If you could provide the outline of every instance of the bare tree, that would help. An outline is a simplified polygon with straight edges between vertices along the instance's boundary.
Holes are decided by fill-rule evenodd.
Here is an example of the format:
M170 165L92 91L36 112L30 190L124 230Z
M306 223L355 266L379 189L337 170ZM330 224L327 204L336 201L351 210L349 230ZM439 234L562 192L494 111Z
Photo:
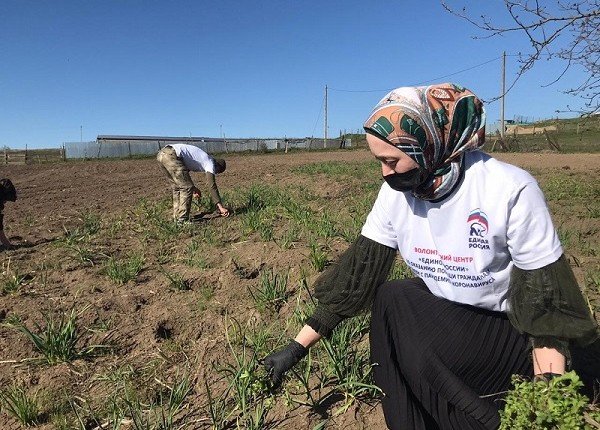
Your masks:
M550 8L547 1L533 0L503 0L504 5L512 21L509 25L499 25L490 17L483 15L476 18L464 7L459 11L450 7L442 0L443 7L452 14L466 20L486 33L482 38L488 38L512 32L522 32L528 39L533 49L528 52L519 54L519 71L507 91L508 92L523 74L532 68L540 58L557 58L565 62L563 70L555 79L543 86L552 85L561 79L572 66L581 66L586 73L586 77L575 85L568 88L563 92L581 98L584 102L584 107L573 110L567 106L567 110L590 114L598 111L600 99L600 0L555 1Z

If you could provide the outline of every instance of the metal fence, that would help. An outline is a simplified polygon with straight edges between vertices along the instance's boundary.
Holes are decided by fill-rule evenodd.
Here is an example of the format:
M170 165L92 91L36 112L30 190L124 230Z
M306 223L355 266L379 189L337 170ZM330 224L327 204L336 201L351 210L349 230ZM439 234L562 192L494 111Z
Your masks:
M41 163L61 161L64 160L64 153L62 148L36 149L13 150L5 147L0 155L2 159L1 164L26 164Z
M265 151L295 149L308 149L341 148L351 146L351 139L328 139L325 146L325 139L306 138L300 139L294 138L272 139L229 139L199 138L188 139L162 138L143 138L127 139L126 137L116 138L107 137L88 142L64 142L65 157L69 159L114 158L124 158L136 156L150 156L157 153L161 148L169 144L190 144L196 146L210 154L219 153L253 151Z

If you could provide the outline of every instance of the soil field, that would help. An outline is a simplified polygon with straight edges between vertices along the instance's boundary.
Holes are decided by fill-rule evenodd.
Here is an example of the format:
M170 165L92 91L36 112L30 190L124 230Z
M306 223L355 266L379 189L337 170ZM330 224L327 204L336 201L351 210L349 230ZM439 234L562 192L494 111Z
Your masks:
M308 301L306 289L323 268L317 266L320 249L330 262L346 249L368 209L368 198L361 211L352 212L361 177L304 173L307 166L332 162L358 166L373 158L367 150L296 152L288 154L227 154L227 171L216 180L227 204L234 212L230 218L211 217L176 231L159 220L169 220L170 189L155 160L75 161L48 164L3 166L0 176L11 178L18 191L18 202L6 204L4 223L15 249L0 252L2 274L0 290L0 387L19 386L31 397L38 395L40 429L109 428L112 400L122 399L123 429L133 428L134 404L143 411L159 408L164 396L184 374L191 381L184 400L174 415L174 429L252 428L239 418L243 408L230 405L228 397L235 397L226 367L235 365L249 344L238 340L241 332L255 332L259 326L269 328L265 351L286 341L299 328L298 305ZM525 168L534 174L545 192L567 255L595 310L600 309L600 268L598 257L600 238L600 154L496 154L492 156ZM259 396L252 399L267 409L265 421L255 428L312 429L323 423L321 428L376 429L386 428L377 400L352 399L345 393L328 393L329 384L311 380L310 389L303 393L299 383L289 382L285 393L269 398L267 407ZM25 334L14 327L45 328L51 316L68 315L73 309L77 314L78 333L75 356L69 361L49 364ZM264 206L253 206L253 188L272 194L284 189L305 199L313 217L331 217L336 233L306 233L280 211L268 212ZM264 281L286 272L288 299L270 310L257 307L256 293ZM0 429L21 429L19 421L4 410L0 412ZM134 264L137 256L139 265L131 278L118 278L113 272ZM346 234L334 217L347 214L353 225ZM372 198L377 189L377 166L373 160ZM224 418L221 427L214 423L219 406ZM253 218L254 214L271 217L269 223ZM191 175L202 190L202 177ZM125 393L136 392L136 403ZM367 333L359 345L365 347ZM247 350L260 350L256 344Z

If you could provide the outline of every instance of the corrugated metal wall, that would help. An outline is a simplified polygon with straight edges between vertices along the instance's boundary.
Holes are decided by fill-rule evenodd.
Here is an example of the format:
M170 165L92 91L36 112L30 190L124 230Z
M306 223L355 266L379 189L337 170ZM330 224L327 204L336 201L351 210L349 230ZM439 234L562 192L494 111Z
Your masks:
M286 145L286 139L209 139L205 141L175 140L169 139L168 141L157 139L139 140L117 139L103 138L96 141L84 142L68 142L64 144L67 159L92 158L121 158L135 156L149 156L157 153L159 149L169 144L190 144L198 147L211 154L218 153L251 151L284 150ZM287 140L287 148L312 149L324 149L324 139L314 139L310 138L300 139L291 138ZM341 148L341 143L340 139L327 139L327 148ZM351 147L351 139L345 139L345 147Z

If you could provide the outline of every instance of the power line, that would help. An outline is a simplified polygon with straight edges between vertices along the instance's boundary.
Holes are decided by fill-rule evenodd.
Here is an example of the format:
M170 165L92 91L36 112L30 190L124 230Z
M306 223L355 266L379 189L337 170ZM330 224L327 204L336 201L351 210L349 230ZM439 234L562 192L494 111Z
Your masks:
M415 86L422 85L427 83L436 82L442 79L456 75L476 68L481 67L490 63L498 60L503 57L497 57L492 59L468 68L439 77L432 79L413 84L407 86ZM349 90L330 88L328 89L331 90L341 92L366 93L377 92L388 92L394 89L394 88L383 89L371 90Z

